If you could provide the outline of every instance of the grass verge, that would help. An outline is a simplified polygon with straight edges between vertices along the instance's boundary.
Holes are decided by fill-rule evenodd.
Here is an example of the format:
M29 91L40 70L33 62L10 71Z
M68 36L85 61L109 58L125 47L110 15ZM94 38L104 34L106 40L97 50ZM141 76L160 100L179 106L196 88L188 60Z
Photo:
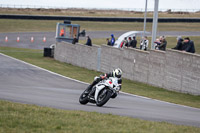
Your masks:
M63 21L35 20L29 20L11 19L0 19L0 32L37 32L52 31L52 32L56 30L56 23L59 22L63 22ZM143 31L143 23L135 22L98 22L78 21L72 21L73 24L79 24L81 27L81 29L85 29L87 33L87 31L134 31ZM158 23L158 31L200 31L200 23ZM151 31L152 29L152 23L147 23L146 28L147 31Z
M94 76L98 75L102 74L101 73L83 68L82 68L68 64L59 62L54 60L55 59L48 58L44 58L42 54L43 54L41 50L37 50L25 49L18 48L0 47L1 52L5 54L16 58L30 63L46 69L60 74L69 77L82 81L90 83L93 81ZM125 79L123 79L122 91L126 92L151 98L165 101L189 106L194 107L200 108L200 96L196 96L169 91L161 88L155 87L145 84Z
M61 133L65 132L74 133L88 133L93 132L97 133L108 132L118 132L150 133L195 133L200 132L200 128L185 126L175 125L164 122L153 122L147 121L126 117L118 116L110 114L104 114L93 112L75 111L71 111L55 109L44 107L15 103L4 101L0 101L0 132L5 133L24 133L29 132L29 133L33 132L52 133Z

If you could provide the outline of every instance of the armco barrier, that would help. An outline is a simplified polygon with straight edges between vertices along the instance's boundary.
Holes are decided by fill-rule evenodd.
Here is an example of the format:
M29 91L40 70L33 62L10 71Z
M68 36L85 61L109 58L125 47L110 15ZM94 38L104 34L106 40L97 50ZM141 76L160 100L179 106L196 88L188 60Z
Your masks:
M140 17L142 18L125 17L92 17L87 17L65 16L49 16L31 15L1 15L0 13L0 19L22 19L39 20L63 20L80 21L93 21L110 22L144 22L144 18ZM196 23L200 22L200 18L158 18L158 22L162 23L163 22L171 23L178 22L195 23ZM153 22L153 18L147 18L146 22Z
M177 51L169 49L166 52L157 50L143 51L136 49L129 48L119 49L104 45L100 46L95 45L91 47L80 44L75 44L65 43L63 42L56 45L55 54L55 59L60 61L65 62L82 67L103 72L107 72L111 71L115 68L120 67L123 71L123 77L128 79L137 81L149 84L155 86L164 88L170 90L196 95L200 95L200 55L193 54L182 52Z

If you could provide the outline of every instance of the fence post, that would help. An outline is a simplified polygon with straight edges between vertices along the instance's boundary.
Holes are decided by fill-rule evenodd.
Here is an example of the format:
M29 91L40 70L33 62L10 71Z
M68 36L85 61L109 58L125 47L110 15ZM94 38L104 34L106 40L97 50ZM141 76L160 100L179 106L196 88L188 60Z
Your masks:
M97 71L100 71L101 65L101 48L98 48L97 59Z

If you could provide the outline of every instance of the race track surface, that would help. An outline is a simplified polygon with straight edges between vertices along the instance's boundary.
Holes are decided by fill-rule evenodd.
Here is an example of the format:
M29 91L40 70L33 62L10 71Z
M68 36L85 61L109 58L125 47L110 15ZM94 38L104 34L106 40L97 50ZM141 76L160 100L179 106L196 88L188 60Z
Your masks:
M102 107L98 107L93 104L81 105L78 100L80 95L87 86L87 84L64 77L55 74L50 72L31 65L6 56L0 53L0 99L23 103L40 105L41 106L46 106L60 109L73 110L93 111L103 113L111 113L117 115L127 116L146 120L157 121L163 121L178 124L185 125L189 125L193 126L200 127L200 109L193 108L160 101L137 96L128 94L121 93L116 99L110 99L106 105Z

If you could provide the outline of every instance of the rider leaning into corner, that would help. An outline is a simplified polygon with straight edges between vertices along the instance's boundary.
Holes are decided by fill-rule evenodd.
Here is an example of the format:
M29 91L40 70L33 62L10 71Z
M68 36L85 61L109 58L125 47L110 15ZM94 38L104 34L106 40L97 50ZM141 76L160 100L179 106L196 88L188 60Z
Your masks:
M120 91L121 90L122 80L121 78L122 74L122 70L119 68L115 69L112 71L113 72L102 74L104 75L100 75L100 77L95 78L95 79L91 85L89 85L87 89L90 90L94 87L92 86L94 86L100 82L101 81L105 79L105 78L114 77L118 78L118 83L120 87ZM89 95L92 95L93 94L95 90L92 90Z

